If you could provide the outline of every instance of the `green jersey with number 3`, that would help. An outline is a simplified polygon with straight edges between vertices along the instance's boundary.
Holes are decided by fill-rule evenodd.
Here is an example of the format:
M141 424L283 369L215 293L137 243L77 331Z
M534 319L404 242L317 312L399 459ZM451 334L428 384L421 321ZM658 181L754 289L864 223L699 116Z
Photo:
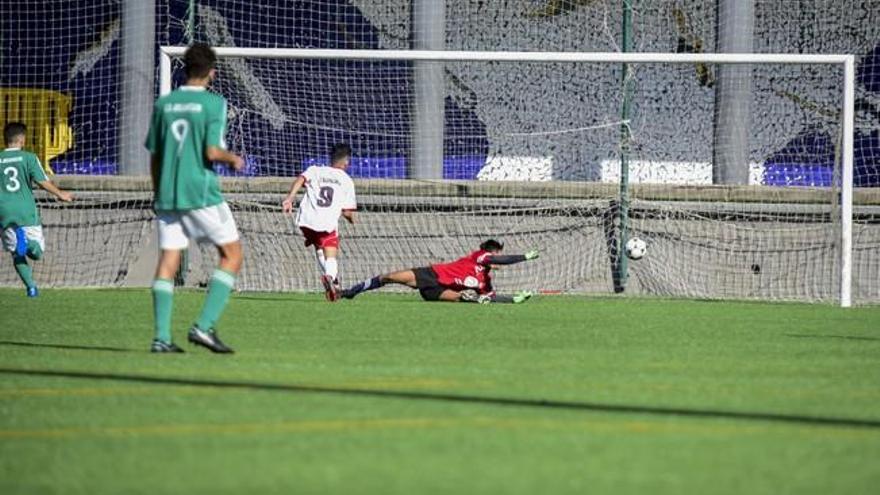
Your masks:
M205 157L206 148L210 146L225 149L226 101L223 97L208 91L204 87L184 86L156 100L146 146L153 156L158 155L161 159L158 189L155 196L155 209L159 211L183 211L203 208L223 203L217 175Z
M40 218L33 193L33 182L41 182L49 180L35 154L15 148L11 148L0 152L0 229L16 226L20 227L40 225Z

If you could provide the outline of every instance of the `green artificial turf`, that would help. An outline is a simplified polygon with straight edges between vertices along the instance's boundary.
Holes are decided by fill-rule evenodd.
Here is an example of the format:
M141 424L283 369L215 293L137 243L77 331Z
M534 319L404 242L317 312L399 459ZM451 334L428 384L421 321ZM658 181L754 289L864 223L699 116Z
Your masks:
M23 290L0 290L0 494L348 493L405 494L448 493L652 493L845 494L876 493L880 477L880 307L841 309L832 306L544 296L519 306L424 303L415 296L371 294L332 305L311 294L238 294L218 326L224 340L238 352L231 356L214 355L185 343L185 332L200 308L204 293L180 290L176 295L174 336L186 355L153 355L147 352L152 335L151 300L147 290L45 290L37 300L26 300Z

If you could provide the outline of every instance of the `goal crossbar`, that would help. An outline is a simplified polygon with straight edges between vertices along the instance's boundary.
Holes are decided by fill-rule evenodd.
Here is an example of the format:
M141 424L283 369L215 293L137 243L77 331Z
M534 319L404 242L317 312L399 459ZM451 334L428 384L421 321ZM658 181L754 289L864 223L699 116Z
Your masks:
M668 63L785 64L844 64L847 60L854 59L854 55L838 54L775 54L713 53L605 52L462 51L407 50L328 49L215 47L215 52L220 57L311 59L441 61L506 61L511 62L634 63ZM161 46L161 52L170 56L182 56L186 50L186 46Z
M855 56L851 54L757 54L735 53L695 53L547 52L452 51L412 50L372 50L216 47L215 52L221 58L235 57L246 58L367 60L386 61L453 61L577 63L603 63L642 64L657 63L680 64L814 64L839 65L843 67L843 106L841 113L841 175L840 212L841 216L840 251L840 307L851 307L852 269L853 139L855 111ZM171 92L171 58L183 56L187 46L161 46L160 51L160 94Z

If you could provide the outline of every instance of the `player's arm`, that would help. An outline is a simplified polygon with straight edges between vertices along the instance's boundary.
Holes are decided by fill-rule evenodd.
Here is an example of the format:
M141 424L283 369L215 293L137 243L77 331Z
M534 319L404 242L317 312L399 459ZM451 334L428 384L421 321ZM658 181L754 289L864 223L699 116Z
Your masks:
M354 210L343 210L342 212L342 216L351 224L355 224L356 220L356 211Z
M492 303L511 304L519 304L524 302L530 299L534 294L530 291L519 291L515 294L511 295L494 294L491 301Z
M341 199L343 200L341 205L342 211L342 216L351 224L355 224L356 220L357 201L353 182L349 178L344 184L342 191L344 192Z
M150 169L154 194L158 194L161 172L161 156L157 154L151 154L151 158Z
M71 193L62 190L55 185L49 180L45 180L43 181L38 181L37 183L40 187L56 197L59 201L68 202L73 201L74 197Z
M208 123L206 135L204 156L208 161L224 163L236 171L241 171L244 167L244 160L239 156L226 150L225 136L227 115L227 105L225 100L223 100L221 109L213 114L211 119Z
M230 167L237 171L241 171L244 167L244 161L242 157L218 147L208 145L205 150L205 157L208 161L225 163Z
M481 258L480 262L484 265L507 265L514 264L535 259L539 257L539 254L537 250L532 250L524 254L518 255L487 255Z
M154 195L158 193L161 174L161 162L162 158L159 140L161 135L162 123L161 116L162 114L158 104L154 104L153 112L152 113L147 137L145 141L145 148L150 152L150 171Z
M46 174L38 158L35 157L27 163L27 173L29 176L28 181L32 180L37 185L51 194L61 201L65 202L69 202L74 199L72 194L61 189L54 185Z
M306 179L304 175L300 175L292 184L290 189L286 197L282 202L282 209L284 213L289 213L293 211L296 196L300 189L304 186Z

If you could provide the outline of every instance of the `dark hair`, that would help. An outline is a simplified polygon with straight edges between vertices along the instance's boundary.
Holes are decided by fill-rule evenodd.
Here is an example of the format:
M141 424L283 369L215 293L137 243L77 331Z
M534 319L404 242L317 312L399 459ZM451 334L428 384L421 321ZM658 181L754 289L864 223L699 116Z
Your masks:
M347 144L343 143L340 143L333 146L331 150L330 157L330 161L332 165L343 159L349 158L352 153L351 147Z
M202 78L207 77L210 71L216 67L217 58L215 52L209 45L202 43L195 43L186 50L184 57L185 71L187 79L194 78Z
M8 145L19 136L27 135L26 134L27 129L24 123L18 122L10 122L5 125L4 130L4 135L5 143Z
M502 250L504 246L503 243L493 239L488 239L480 244L480 248L481 250L493 252Z

